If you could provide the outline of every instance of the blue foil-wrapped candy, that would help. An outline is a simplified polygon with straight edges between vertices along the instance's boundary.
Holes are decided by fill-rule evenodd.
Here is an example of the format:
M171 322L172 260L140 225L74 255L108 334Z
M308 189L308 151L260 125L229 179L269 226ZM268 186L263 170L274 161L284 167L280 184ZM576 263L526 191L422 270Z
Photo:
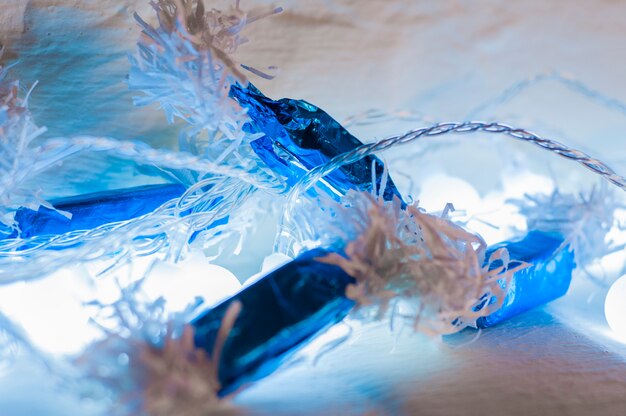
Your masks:
M300 256L194 320L195 344L211 353L224 315L232 301L241 301L242 309L223 347L218 376L223 386L221 394L226 394L249 382L271 373L285 357L321 331L343 319L355 303L344 295L346 286L355 281L339 267L315 261L328 253L328 249L316 249ZM266 97L249 83L246 88L236 85L231 88L231 96L247 109L251 121L245 126L251 133L264 133L250 145L268 167L293 185L309 170L363 144L322 110L304 101L288 99L274 101ZM91 229L107 223L127 220L149 213L167 201L181 196L186 189L180 185L169 184L140 187L80 196L53 202L54 208L71 213L70 219L55 211L42 207L37 211L21 208L15 216L23 237L61 234L70 231ZM502 247L507 248L511 259L532 263L531 267L515 273L502 306L499 310L477 322L479 327L488 327L563 295L568 289L574 264L572 250L560 250L563 240L561 236L531 231L522 241L500 243L489 249L488 254ZM326 192L338 199L350 189L365 191L379 190L384 167L379 159L369 156L358 162L339 168L325 178ZM390 178L383 192L384 199L402 198ZM372 181L372 165L375 171L376 190Z
M286 265L276 270L213 309L209 310L193 321L196 346L212 352L223 317L232 302L239 301L242 305L241 313L224 345L219 370L219 379L223 387L221 394L226 394L235 390L243 384L262 378L276 369L287 355L303 345L318 333L343 319L356 304L345 295L346 286L355 281L339 267L315 261L328 254L329 250L317 249L305 253ZM501 248L507 248L512 259L532 263L530 267L516 272L513 276L502 307L494 313L478 320L477 325L482 328L490 327L535 307L545 304L565 294L570 284L572 271L575 266L572 250L560 250L563 239L557 235L535 231L528 233L521 241L505 242L489 247L487 255ZM496 261L492 266L498 266Z
M15 221L18 225L20 230L19 235L23 238L45 235L57 235L79 230L89 230L105 224L129 220L149 213L168 201L181 196L187 188L179 184L150 185L79 195L50 201L55 210L42 206L36 211L24 207L19 209L15 215ZM16 231L9 238L17 237L18 232Z
M246 88L236 84L231 87L230 94L246 109L251 120L245 127L252 133L265 133L262 137L251 143L255 152L272 170L285 178L289 184L293 185L307 172L316 166L326 163L335 156L351 151L363 143L351 134L329 115L319 108L305 101L286 98L273 100L265 96L253 84L248 84ZM338 199L350 189L372 191L372 165L374 168L378 190L384 169L383 162L373 156L368 156L355 163L343 166L328 175L326 179L327 192ZM395 196L402 199L392 180L389 179L383 194L384 199L390 200Z
M325 112L303 100L284 99L275 101L265 97L252 83L245 88L235 84L231 88L231 96L247 109L251 121L245 126L250 132L263 133L262 137L252 142L251 146L266 165L293 185L309 170L329 160L333 157L358 147L362 143ZM151 212L165 202L182 195L186 189L181 185L165 184L122 189L83 195L51 201L57 211L44 207L36 211L23 207L16 213L15 220L21 231L19 236L26 238L41 235L56 235L78 230L89 230L105 224L132 219ZM369 156L358 162L345 166L330 174L324 184L329 195L339 198L350 189L372 191L372 166L375 167L378 188L383 174L383 163L375 157ZM400 195L392 181L388 179L384 193L385 200ZM17 238L16 231L6 238ZM58 211L65 211L72 216L65 216Z
M487 258L492 253L501 248L507 248L511 260L530 263L530 267L517 271L514 275L507 289L507 294L501 307L495 312L488 316L479 318L476 325L481 328L490 327L524 312L552 301L566 294L571 282L573 270L576 266L573 251L567 247L563 248L564 240L562 236L558 234L538 231L531 231L522 240L510 242L503 242L490 247L487 253ZM489 301L494 302L495 298Z
M193 321L196 346L212 352L222 320L230 304L235 301L241 302L241 311L223 347L218 376L222 386L221 395L228 394L244 384L266 376L278 367L286 355L296 350L318 333L342 320L354 305L353 301L345 297L346 286L355 281L339 267L315 261L318 257L323 257L329 252L320 248L305 253L251 285L221 304L203 314Z

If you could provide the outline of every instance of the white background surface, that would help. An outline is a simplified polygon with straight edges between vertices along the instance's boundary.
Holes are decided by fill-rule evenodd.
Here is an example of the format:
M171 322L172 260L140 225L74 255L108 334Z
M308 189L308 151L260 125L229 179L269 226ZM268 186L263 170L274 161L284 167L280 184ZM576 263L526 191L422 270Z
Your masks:
M339 119L370 109L409 109L429 116L433 120L463 120L475 108L520 80L553 70L574 75L605 94L626 100L626 52L624 48L626 1L398 1L283 1L286 13L257 23L249 32L251 42L240 50L241 61L259 67L277 64L282 71L275 81L252 80L269 95L308 99ZM464 345L474 334L464 334L440 343L402 334L396 342L384 329L370 330L326 356L315 367L306 364L286 369L244 392L237 402L255 414L360 414L371 409L379 414L459 415L626 414L626 347L608 338L601 312L603 292L578 281L567 297L546 309L534 311L483 333L475 342ZM164 126L162 115L153 109L130 110L132 103L123 81L128 67L125 54L131 52L138 32L130 13L137 8L146 17L152 16L144 1L0 0L0 35L9 52L6 58L22 61L12 72L28 85L40 81L30 103L39 123L50 127L50 134L97 134L125 138L140 138L156 146L171 146L175 141L175 128ZM607 160L620 172L626 172L624 137L626 122L623 114L599 106L552 82L536 85L509 102L484 109L477 117L513 122L536 129ZM90 407L56 393L23 365L0 380L0 415L88 415ZM465 146L447 156L447 163L466 158L458 172L479 189L501 186L490 172L499 165L482 164L481 150L495 145L529 165L545 156L493 139L484 140L469 154ZM414 124L389 123L375 128L358 127L354 132L367 139L400 132ZM563 181L581 176L583 172L566 163L556 166ZM105 161L77 179L77 183L107 169ZM446 171L444 163L422 161L432 172Z

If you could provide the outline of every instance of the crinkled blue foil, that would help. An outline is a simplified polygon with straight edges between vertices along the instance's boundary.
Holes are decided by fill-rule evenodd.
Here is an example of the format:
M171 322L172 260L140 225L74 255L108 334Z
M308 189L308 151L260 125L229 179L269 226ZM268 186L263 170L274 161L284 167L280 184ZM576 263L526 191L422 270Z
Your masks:
M286 355L302 345L316 334L342 320L354 306L354 302L344 297L346 286L355 281L339 267L319 262L315 258L324 257L329 251L316 249L304 254L258 281L223 303L203 314L193 321L196 345L211 353L226 310L233 301L241 301L242 309L223 347L218 376L223 387L220 394L232 392L245 383L260 379L274 371L282 362Z
M180 197L187 190L184 186L177 184L164 184L160 185L150 185L75 196L51 201L56 211L42 206L36 211L26 208L19 209L16 213L15 220L20 229L20 237L25 238L43 235L57 235L78 230L89 230L105 224L129 220L150 213L167 201ZM60 211L72 214L68 217L58 211ZM17 237L17 231L10 237Z
M232 301L241 301L243 309L225 343L219 371L219 378L223 386L221 394L228 394L243 385L269 375L282 363L287 355L303 345L318 333L343 319L354 306L354 302L345 297L346 286L355 281L338 267L315 261L327 254L328 250L316 249L302 255L293 261L271 273L218 306L206 312L194 321L196 345L211 353L223 318ZM542 305L565 294L570 284L572 271L575 266L571 250L561 250L563 240L561 236L534 231L519 241L500 243L489 248L487 255L506 247L512 259L532 263L532 266L515 273L502 306L497 312L478 320L477 325L483 328L492 326L535 307Z
M293 185L310 169L326 162L333 157L358 147L362 143L325 112L302 100L285 99L274 101L266 97L250 83L246 89L235 84L231 89L231 96L247 109L251 120L245 127L250 131L264 133L263 137L252 142L253 149L269 168ZM56 211L42 206L36 211L26 208L19 209L15 217L22 238L44 235L57 235L76 230L89 230L105 224L129 220L151 212L168 200L179 197L185 192L183 185L165 184L124 189L84 195L51 201ZM369 156L356 163L344 166L328 176L327 181L329 195L338 198L350 189L356 189L372 191L372 166L375 167L377 188L383 176L384 165L377 157ZM387 199L400 195L390 178L382 195ZM71 214L70 218L57 211L64 211ZM7 238L18 237L17 231Z
M477 322L478 327L483 328L492 326L526 311L554 300L566 294L571 282L573 270L576 266L573 251L568 248L561 248L565 240L559 234L536 231L531 231L521 241L503 242L490 247L487 253L487 257L497 249L506 248L511 259L530 263L531 266L515 273L509 286L502 307L492 314L488 316L480 318Z
M264 133L263 137L252 142L252 147L260 158L275 172L285 178L290 185L294 184L309 170L328 161L335 156L348 152L363 144L329 115L317 107L305 101L285 98L275 101L265 96L251 84L246 87L232 85L230 95L246 108L252 121L245 126L251 133ZM379 159L373 156L367 156L357 162L343 166L330 174L326 179L332 195L338 198L351 189L372 191L372 166L375 166L377 190L380 187L380 182L383 177L384 165ZM393 181L389 180L383 194L385 200L391 200L394 195L401 199Z

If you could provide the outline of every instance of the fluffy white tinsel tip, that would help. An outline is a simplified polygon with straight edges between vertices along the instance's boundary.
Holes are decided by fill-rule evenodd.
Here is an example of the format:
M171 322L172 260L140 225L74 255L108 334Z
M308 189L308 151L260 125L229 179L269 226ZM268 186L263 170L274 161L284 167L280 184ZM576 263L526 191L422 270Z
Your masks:
M623 232L625 226L617 220L616 211L625 209L623 203L606 183L601 182L599 186L593 187L590 191L577 194L559 192L558 189L548 195L544 194L528 195L523 199L510 201L519 208L519 212L525 217L528 230L535 230L562 235L564 239L563 247L569 246L573 249L577 265L593 280L601 284L606 284L606 276L601 276L591 270L592 265L606 256L619 252L625 248L625 244L614 241L611 235L612 230Z
M53 208L40 197L38 190L28 189L25 183L35 175L38 166L41 162L36 148L31 143L44 132L46 128L39 128L35 125L28 107L28 101L29 91L25 98L20 96L20 89L19 82L7 80L7 69L0 66L0 235L13 233L17 226L14 221L14 212L21 207L26 207L36 210L42 205ZM3 52L0 48L0 58Z

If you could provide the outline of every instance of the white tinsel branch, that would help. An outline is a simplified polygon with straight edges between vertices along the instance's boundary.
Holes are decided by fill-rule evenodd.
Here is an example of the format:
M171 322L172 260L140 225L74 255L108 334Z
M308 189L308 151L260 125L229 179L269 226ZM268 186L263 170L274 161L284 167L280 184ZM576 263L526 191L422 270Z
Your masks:
M607 184L603 182L599 186L593 188L588 192L578 194L562 193L558 189L549 195L542 194L526 195L524 199L509 201L518 207L519 211L526 219L527 229L537 230L561 235L565 239L561 247L570 246L573 250L577 265L590 277L595 281L605 284L602 277L594 275L588 269L594 262L608 255L625 249L623 244L616 244L606 237L613 227L624 228L615 221L615 210L623 207Z
M32 168L38 160L38 153L32 144L35 139L45 132L46 128L39 128L35 125L28 107L28 98L30 91L26 94L26 98L22 98L19 93L19 82L7 80L7 69L0 66L0 234L11 234L18 228L13 219L15 211L21 207L27 207L36 211L41 205L53 208L39 196L39 192L25 187L25 182L32 177Z
M247 40L240 33L249 24L263 17L278 13L283 10L279 8L247 13L240 9L238 0L227 12L214 9L206 10L202 0L160 0L151 3L159 19L159 27L153 27L136 15L136 19L143 29L143 34L138 43L138 58L131 57L132 67L129 76L130 89L142 91L144 97L135 97L135 103L139 106L157 102L165 112L169 123L178 118L191 125L180 133L180 144L182 149L221 162L233 155L239 165L248 163L250 148L241 145L254 138L243 132L243 126L248 120L246 113L236 102L228 97L230 87L234 82L246 83L241 67L257 74L266 75L260 70L237 64L234 55L238 47Z

